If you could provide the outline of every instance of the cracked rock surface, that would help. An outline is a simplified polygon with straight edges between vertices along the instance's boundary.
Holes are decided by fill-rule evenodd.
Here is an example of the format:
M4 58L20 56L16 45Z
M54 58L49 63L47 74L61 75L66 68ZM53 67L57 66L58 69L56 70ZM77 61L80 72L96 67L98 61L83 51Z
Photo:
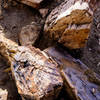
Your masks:
M100 98L100 77L78 59L75 59L68 54L65 49L58 47L60 46L54 46L56 47L52 47L45 50L44 51L55 60L58 64L62 66L63 67L60 67L61 74L63 78L64 82L64 86L65 86L64 88L68 94L70 96L71 100L87 100L88 97L88 100L99 100Z
M84 47L88 38L88 36L90 31L91 21L92 23L93 12L89 4L90 3L89 0L85 1L79 0L65 0L65 1L53 10L49 15L46 20L44 29L45 33L45 36L46 34L47 38L51 38L51 40L55 40L62 44L66 47L71 49L75 49Z
M9 40L2 36L0 37L4 38L0 40L0 55L1 53L5 60L6 59L7 59L8 63L11 67L13 76L14 76L17 88L18 88L18 92L22 97L24 99L29 99L33 100L33 99L37 100L41 99L46 100L51 100L56 99L62 87L63 83L62 78L58 69L58 65L53 59L48 57L44 52L40 51L40 50L33 47L27 47L15 45L13 43L11 40L9 43ZM12 43L13 45L11 45Z

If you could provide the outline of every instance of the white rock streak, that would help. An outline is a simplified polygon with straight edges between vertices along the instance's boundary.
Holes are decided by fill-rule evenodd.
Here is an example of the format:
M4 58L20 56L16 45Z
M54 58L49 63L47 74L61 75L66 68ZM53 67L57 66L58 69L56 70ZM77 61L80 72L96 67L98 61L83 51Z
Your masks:
M70 15L73 10L78 10L76 9L82 10L87 9L88 11L89 7L89 6L87 2L82 2L81 0L79 1L78 1L64 12L59 15L57 19L58 20L66 16Z

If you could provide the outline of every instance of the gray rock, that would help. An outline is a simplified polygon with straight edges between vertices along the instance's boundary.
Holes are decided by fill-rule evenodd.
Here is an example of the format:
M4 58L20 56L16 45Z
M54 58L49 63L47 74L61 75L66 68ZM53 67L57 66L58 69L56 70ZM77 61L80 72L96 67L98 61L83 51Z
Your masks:
M2 90L0 87L0 100L7 100L8 92L7 90Z
M60 74L59 69L56 67L60 67L59 66L53 59L49 57L43 52L38 49L35 48L31 46L27 47L15 45L13 42L8 39L7 39L1 35L0 39L0 53L6 61L11 67L12 71L16 84L16 85L18 89L18 93L26 100L28 99L33 100L55 100L57 97L62 87L63 83L62 78Z
M87 100L88 97L88 100L99 100L100 98L100 88L99 90L100 82L100 76L99 76L90 69L78 59L76 59L70 56L66 51L67 50L65 50L58 46L54 46L56 47L52 47L45 50L44 51L55 60L58 64L62 66L63 67L59 67L61 72L62 78L63 76L64 85L64 89L65 89L67 94L70 96L71 100Z
M100 7L98 7L94 13L93 21L90 34L87 44L83 51L83 55L81 59L82 59L82 60L87 66L91 68L100 75ZM100 3L98 3L99 4L100 6Z

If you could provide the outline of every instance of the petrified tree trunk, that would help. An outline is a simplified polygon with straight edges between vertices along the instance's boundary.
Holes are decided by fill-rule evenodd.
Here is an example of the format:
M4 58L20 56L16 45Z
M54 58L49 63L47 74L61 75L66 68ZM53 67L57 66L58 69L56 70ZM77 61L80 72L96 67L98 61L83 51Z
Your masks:
M88 37L90 30L91 23L93 14L93 10L90 5L91 5L91 4L90 0L65 0L62 4L54 9L47 18L44 29L45 33L45 35L52 39L53 40L55 40L61 43L65 46L71 49L75 49L84 47L85 44L88 38ZM93 4L94 6L94 3Z
M37 49L33 47L27 48L29 47L23 47L25 46L20 47L16 45L12 44L14 43L8 40L2 36L0 34L0 53L1 55L8 60L11 67L13 75L15 79L19 94L22 96L23 100L51 100L55 99L58 95L61 89L63 84L62 79L60 75L58 68L57 70L58 65L54 60L50 58L43 52L38 49Z
M99 77L90 69L85 66L81 61L77 59L77 60L73 58L63 49L60 48L62 47L52 47L45 50L45 51L49 56L53 57L58 64L62 66L62 68L60 68L62 76L63 76L64 81L64 85L67 92L72 99L73 100L99 100L100 98L100 92L99 88L100 84L100 77Z
M100 74L100 0L97 4L99 5L97 9L94 13L93 22L91 29L90 35L86 46L83 53L82 61L86 64L87 64L87 66L91 68L96 72L99 74Z

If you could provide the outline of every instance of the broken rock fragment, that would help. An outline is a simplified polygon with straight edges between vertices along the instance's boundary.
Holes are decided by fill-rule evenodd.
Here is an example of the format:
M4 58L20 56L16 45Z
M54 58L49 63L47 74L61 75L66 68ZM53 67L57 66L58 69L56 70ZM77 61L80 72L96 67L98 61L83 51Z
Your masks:
M62 3L52 11L51 12L47 18L45 23L44 32L45 30L45 35L52 39L53 40L59 41L58 42L63 44L64 46L69 48L71 49L75 49L84 47L88 38L89 33L93 15L93 10L90 6L90 0L66 0Z
M36 24L38 23L32 23L34 24L27 25L21 29L21 32L19 34L19 39L20 43L22 46L33 45L39 36L41 29L40 25Z
M67 50L65 50L60 47L56 46L57 47L52 47L45 50L44 51L55 60L58 64L62 66L60 69L61 70L61 74L63 78L64 82L64 86L66 91L70 97L71 99L72 100L87 100L88 97L88 100L100 100L100 88L99 90L100 84L100 77L85 65L79 60L77 59L72 58L66 51Z
M0 53L4 58L5 59L11 63L8 64L10 64L14 78L15 78L16 85L18 89L19 94L22 96L23 100L25 99L36 100L54 100L58 95L61 89L63 84L62 77L61 77L58 69L58 65L53 59L48 57L44 52L40 51L40 50L33 47L16 46L11 46L8 42L1 40L0 43Z
M85 47L83 51L83 56L81 56L81 60L89 67L93 69L94 71L100 75L100 1L97 2L98 6L94 13L93 22L91 27L91 31L89 37L89 38Z
M7 90L2 90L0 87L0 100L7 100L8 93Z
M32 7L35 8L39 8L40 4L43 0L16 0L22 3Z

